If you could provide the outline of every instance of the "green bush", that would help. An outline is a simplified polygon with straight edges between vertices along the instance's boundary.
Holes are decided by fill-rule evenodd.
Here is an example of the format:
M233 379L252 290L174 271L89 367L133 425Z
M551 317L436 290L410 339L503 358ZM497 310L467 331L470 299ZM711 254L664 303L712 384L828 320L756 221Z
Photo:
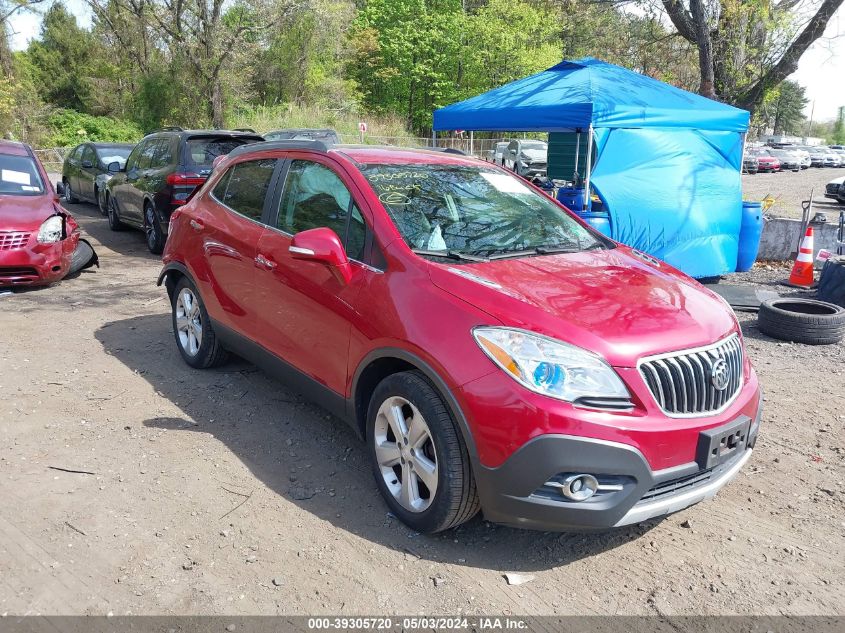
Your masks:
M143 136L141 129L133 122L102 116L94 116L67 109L61 109L53 112L47 118L47 131L41 143L46 147L71 147L85 141L106 142L135 142Z

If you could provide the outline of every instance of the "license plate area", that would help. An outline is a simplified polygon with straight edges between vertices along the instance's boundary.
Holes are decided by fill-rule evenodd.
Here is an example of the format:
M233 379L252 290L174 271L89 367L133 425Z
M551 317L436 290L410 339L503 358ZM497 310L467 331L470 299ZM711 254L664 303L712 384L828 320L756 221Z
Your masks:
M751 419L744 416L734 421L722 426L700 432L696 455L696 461L701 469L710 469L728 461L747 448L748 437Z

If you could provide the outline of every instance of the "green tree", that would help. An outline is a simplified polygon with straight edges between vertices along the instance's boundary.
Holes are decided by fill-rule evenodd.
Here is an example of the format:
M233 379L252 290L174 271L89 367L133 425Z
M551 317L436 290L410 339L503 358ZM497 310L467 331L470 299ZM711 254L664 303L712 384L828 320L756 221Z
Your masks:
M795 81L786 80L768 94L758 110L759 114L758 121L766 128L771 128L775 134L803 134L804 119L803 110L808 101L805 95L805 89Z
M824 32L831 19L842 4L843 0L702 0L661 0L663 8L680 35L697 47L700 76L699 92L703 95L728 102L753 112L762 104L767 94L796 70L801 56ZM639 0L643 5L648 6L649 1Z
M833 144L845 144L845 106L840 106L837 112L837 116L834 123L831 136Z
M96 47L96 42L90 32L78 26L75 19L60 2L55 2L44 15L39 39L31 42L27 52L36 70L39 90L44 100L60 107L86 111L92 100L92 89L88 78L92 73L92 52Z

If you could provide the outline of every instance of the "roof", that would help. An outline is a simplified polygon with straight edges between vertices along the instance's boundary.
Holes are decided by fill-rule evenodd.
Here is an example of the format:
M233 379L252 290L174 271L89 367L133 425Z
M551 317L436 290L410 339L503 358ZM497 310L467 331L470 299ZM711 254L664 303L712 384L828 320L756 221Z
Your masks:
M0 140L0 154L26 156L30 156L30 151L27 145L16 141Z
M748 112L681 89L633 71L589 57L573 61L564 61L544 71L507 84L472 98L442 108L434 112L434 130L523 131L564 131L589 128L641 128L645 127L678 128L743 132L747 130L750 116Z
M227 156L233 157L265 151L287 151L300 150L339 154L359 163L426 164L478 165L479 160L459 153L453 153L446 148L404 148L388 146L342 144L334 145L314 140L305 139L295 140L268 141L243 145L232 150Z

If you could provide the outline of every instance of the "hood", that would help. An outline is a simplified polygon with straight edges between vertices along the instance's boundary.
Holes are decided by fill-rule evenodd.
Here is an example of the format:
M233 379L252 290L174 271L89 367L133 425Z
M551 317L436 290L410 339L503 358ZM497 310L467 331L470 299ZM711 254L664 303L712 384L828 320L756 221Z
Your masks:
M21 230L37 230L44 221L50 216L58 212L51 195L24 196L0 195L0 231Z
M845 183L845 177L840 177L834 179L827 183L827 185L834 185L836 184L840 185L844 183Z
M524 149L520 151L520 156L536 162L547 162L547 151L539 149Z
M486 312L505 325L535 331L598 353L616 367L634 367L641 356L702 346L715 342L737 328L736 321L729 307L712 292L662 262L657 267L621 247L610 250L498 260L483 263L455 266L431 263L430 276L435 285Z

